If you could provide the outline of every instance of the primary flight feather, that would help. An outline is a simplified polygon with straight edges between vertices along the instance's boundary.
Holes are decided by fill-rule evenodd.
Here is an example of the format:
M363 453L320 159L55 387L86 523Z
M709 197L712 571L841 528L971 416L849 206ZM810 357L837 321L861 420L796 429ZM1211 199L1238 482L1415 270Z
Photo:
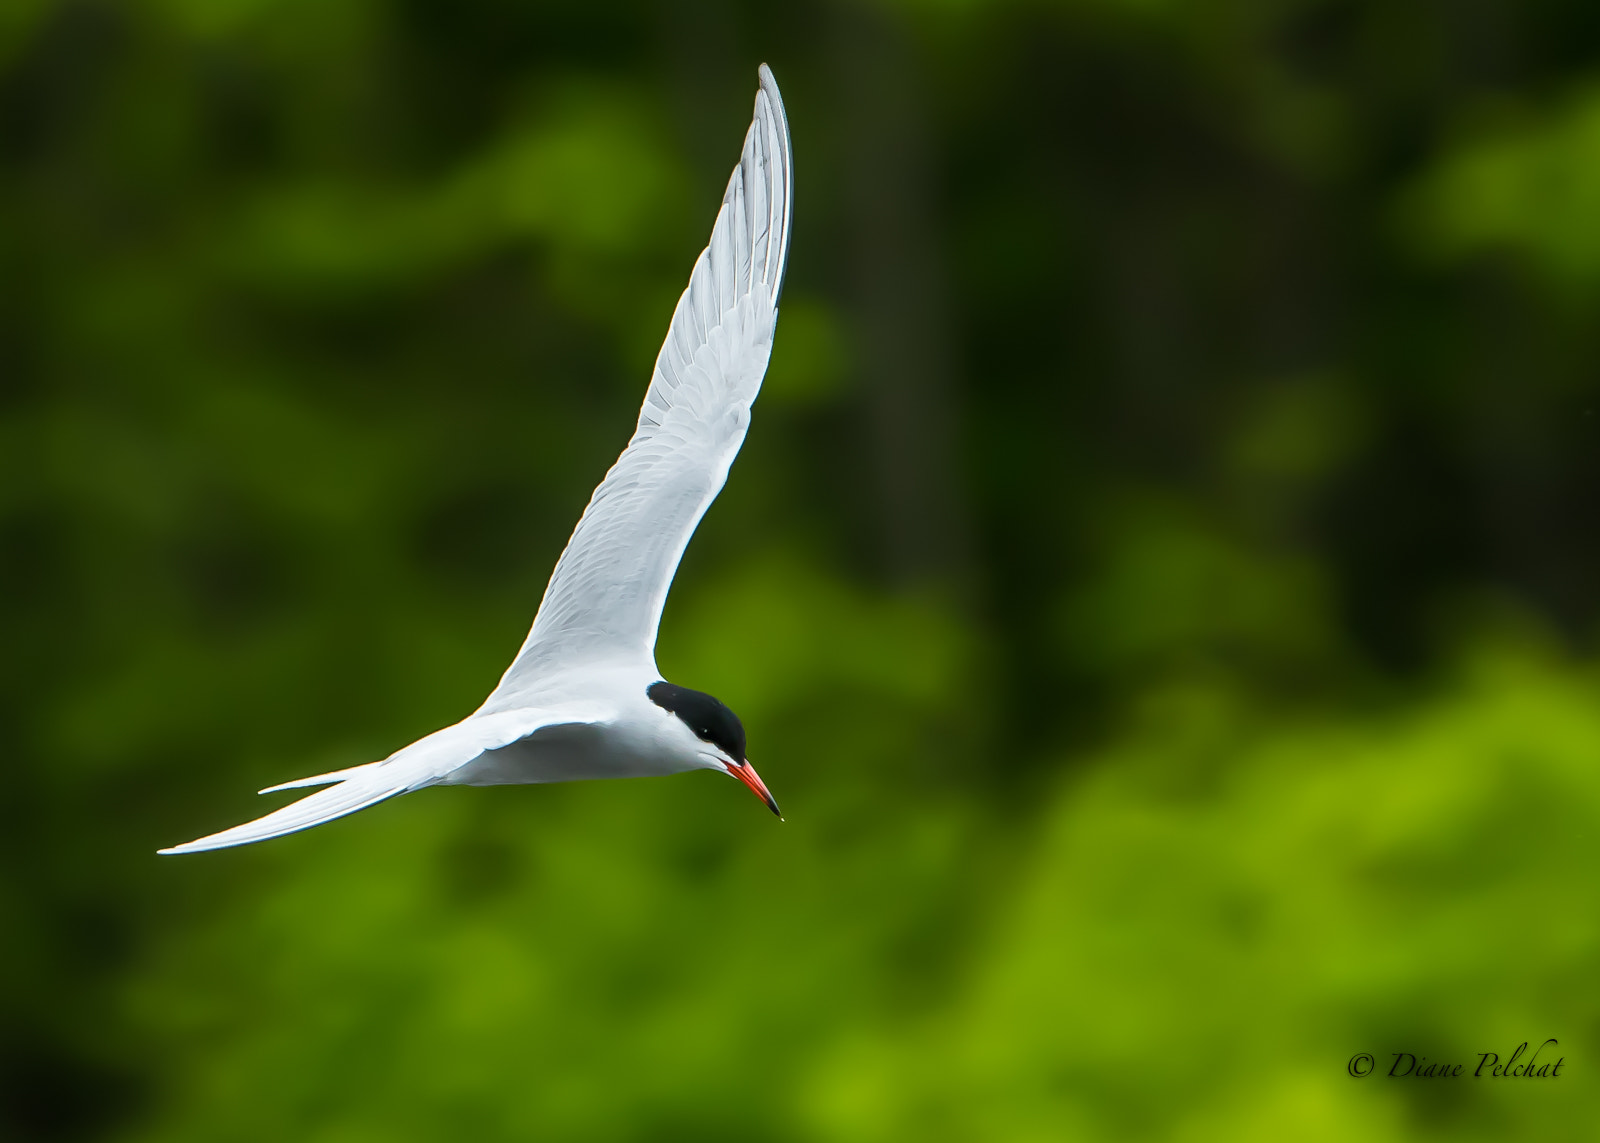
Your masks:
M792 199L792 153L782 101L770 70L761 65L754 115L710 238L674 311L631 441L595 491L551 577L531 630L497 687L475 713L376 762L275 786L262 793L307 786L330 786L251 822L159 852L188 853L261 841L317 825L394 796L433 785L490 785L668 774L695 769L718 769L740 779L777 814L778 806L745 755L745 730L730 709L709 695L662 681L653 648L666 595L687 542L723 483L743 440L770 354L787 257Z

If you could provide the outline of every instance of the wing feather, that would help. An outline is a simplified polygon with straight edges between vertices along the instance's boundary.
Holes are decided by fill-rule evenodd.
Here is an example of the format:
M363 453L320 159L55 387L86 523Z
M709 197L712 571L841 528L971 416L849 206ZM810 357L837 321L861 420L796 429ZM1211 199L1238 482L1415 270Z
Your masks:
M482 713L528 704L544 679L559 670L590 664L653 665L653 647L668 588L691 534L721 487L747 431L750 411L767 367L788 250L792 193L792 154L782 102L770 71L763 65L751 124L707 246L698 259L674 313L631 442L594 493L556 567L528 637Z

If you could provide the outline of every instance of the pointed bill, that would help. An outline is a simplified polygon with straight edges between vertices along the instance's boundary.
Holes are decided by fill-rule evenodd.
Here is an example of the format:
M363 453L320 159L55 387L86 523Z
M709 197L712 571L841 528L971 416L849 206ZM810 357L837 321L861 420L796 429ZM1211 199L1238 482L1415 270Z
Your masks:
M782 821L783 817L778 805L763 781L748 761L743 763L733 763L726 766L727 772L742 782L765 803L768 808Z

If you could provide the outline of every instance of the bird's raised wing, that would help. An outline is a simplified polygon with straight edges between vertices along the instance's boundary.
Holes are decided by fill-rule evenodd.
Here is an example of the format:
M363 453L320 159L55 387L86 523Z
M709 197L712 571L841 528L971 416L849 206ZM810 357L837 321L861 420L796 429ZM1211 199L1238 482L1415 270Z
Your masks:
M671 581L690 536L721 487L747 432L750 408L767 367L788 249L792 192L790 139L782 103L772 73L762 64L753 120L707 246L675 311L632 440L593 495L557 565L527 640L483 709L485 713L523 703L551 672L587 664L651 664L660 616Z

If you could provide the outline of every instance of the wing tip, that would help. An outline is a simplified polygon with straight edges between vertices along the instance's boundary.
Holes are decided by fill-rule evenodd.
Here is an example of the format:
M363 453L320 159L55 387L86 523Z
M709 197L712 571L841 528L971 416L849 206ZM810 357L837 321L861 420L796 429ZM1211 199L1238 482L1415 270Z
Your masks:
M778 156L783 164L785 179L785 193L787 198L791 189L789 183L792 172L790 139L785 106L775 78L767 64L763 63L758 68L758 91L756 99L756 118L762 118L762 96L766 99L770 116L781 144Z
M780 245L773 298L774 307L780 302L786 275L793 196L793 164L792 145L785 107L775 78L769 66L763 61L758 67L759 90L756 99L756 119L762 119L762 100L764 96L768 105L768 113L778 144L776 155L781 167L782 207L778 229Z
M220 845L212 844L213 839L221 835L209 835L193 841L157 850L156 853L163 856L188 854L224 847L227 843Z
M263 840L267 838L236 838L229 836L245 830L251 823L246 823L246 826L235 827L215 834L202 837L189 842L157 850L156 854L164 856L189 854L242 845L254 840Z

